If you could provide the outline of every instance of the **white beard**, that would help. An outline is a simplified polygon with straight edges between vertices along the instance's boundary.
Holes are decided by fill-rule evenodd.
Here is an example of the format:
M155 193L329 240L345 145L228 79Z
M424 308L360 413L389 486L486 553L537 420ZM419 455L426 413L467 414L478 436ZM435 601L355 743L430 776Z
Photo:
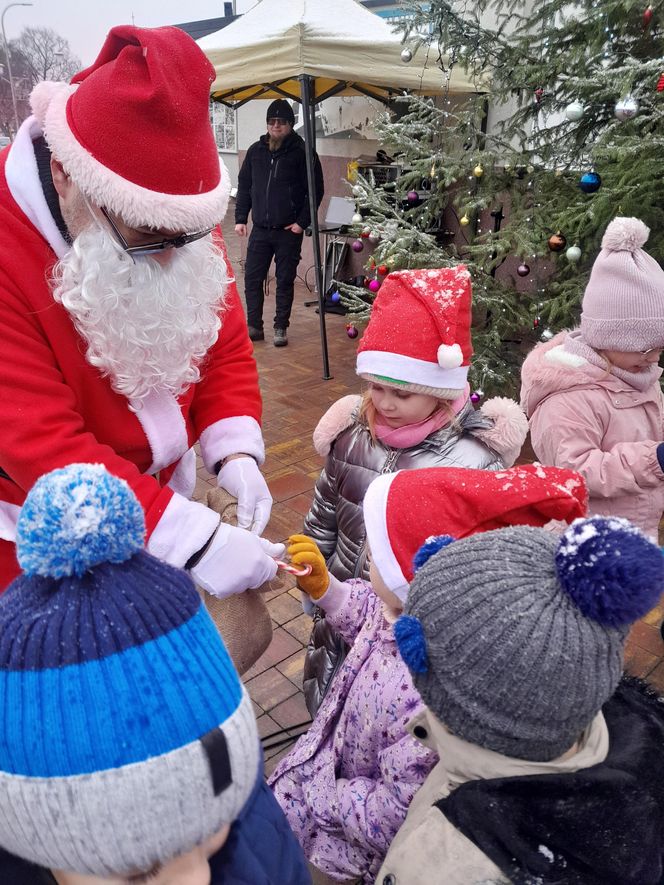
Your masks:
M95 225L77 236L70 251L54 268L52 280L54 298L64 306L87 345L86 360L109 379L114 390L127 397L136 409L153 390L167 391L177 396L200 379L200 363L217 339L221 321L219 315L229 278L223 255L208 236L171 253L164 264L150 256L137 256L135 261L121 249L108 232Z

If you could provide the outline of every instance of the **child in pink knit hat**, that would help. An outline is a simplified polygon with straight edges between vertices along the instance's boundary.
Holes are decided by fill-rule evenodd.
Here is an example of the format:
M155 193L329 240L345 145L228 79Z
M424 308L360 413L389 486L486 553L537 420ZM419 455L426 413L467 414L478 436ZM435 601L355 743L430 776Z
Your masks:
M617 217L608 225L583 298L580 327L570 332L564 332L531 351L522 368L522 404L530 420L531 441L537 457L542 463L575 469L585 478L590 496L589 513L626 517L656 541L664 504L664 410L658 362L664 345L664 270L643 248L650 231L640 219Z

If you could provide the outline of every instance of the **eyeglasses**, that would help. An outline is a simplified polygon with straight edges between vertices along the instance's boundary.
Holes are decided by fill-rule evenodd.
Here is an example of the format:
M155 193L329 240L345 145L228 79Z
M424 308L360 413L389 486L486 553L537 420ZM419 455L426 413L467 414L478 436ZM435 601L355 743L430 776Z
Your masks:
M268 126L276 126L274 125L284 126L289 125L289 121L285 119L281 118L270 118L266 121Z
M156 243L149 243L133 246L129 245L114 221L112 217L104 207L100 206L100 210L109 224L120 245L127 254L133 255L140 254L144 255L155 254L168 249L178 249L190 243L200 239L208 235L212 232L213 228L209 228L201 231L187 234L182 234L173 238L166 238Z

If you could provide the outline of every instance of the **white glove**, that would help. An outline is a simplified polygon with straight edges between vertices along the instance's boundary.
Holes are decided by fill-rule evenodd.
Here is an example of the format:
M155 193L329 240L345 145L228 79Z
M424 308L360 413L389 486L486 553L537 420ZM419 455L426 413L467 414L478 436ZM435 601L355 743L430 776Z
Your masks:
M248 529L252 532L259 535L263 532L269 520L273 500L265 480L255 460L250 456L227 460L217 475L217 484L237 499L237 521L238 527Z
M285 548L283 544L274 544L247 531L221 522L201 559L190 570L195 583L212 595L222 598L241 592L249 588L256 588L275 577L277 570L275 559L283 556Z

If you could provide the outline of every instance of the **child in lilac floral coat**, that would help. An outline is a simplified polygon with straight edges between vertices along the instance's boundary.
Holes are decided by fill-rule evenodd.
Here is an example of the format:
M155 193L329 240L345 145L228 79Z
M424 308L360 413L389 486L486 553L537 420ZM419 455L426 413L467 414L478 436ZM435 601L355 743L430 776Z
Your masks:
M392 625L403 608L418 549L429 536L445 532L458 537L511 524L543 525L551 519L570 520L585 513L585 488L579 476L568 470L527 466L496 472L458 468L433 468L382 475L371 484L364 500L364 516L371 555L370 583L356 579L341 583L327 571L325 560L313 541L299 534L290 538L289 554L294 563L313 567L309 575L299 579L299 586L324 609L333 626L352 647L325 698L310 729L280 763L269 782L312 866L336 881L373 882L391 842L405 818L411 799L439 759L407 732L406 723L424 707L396 645Z

